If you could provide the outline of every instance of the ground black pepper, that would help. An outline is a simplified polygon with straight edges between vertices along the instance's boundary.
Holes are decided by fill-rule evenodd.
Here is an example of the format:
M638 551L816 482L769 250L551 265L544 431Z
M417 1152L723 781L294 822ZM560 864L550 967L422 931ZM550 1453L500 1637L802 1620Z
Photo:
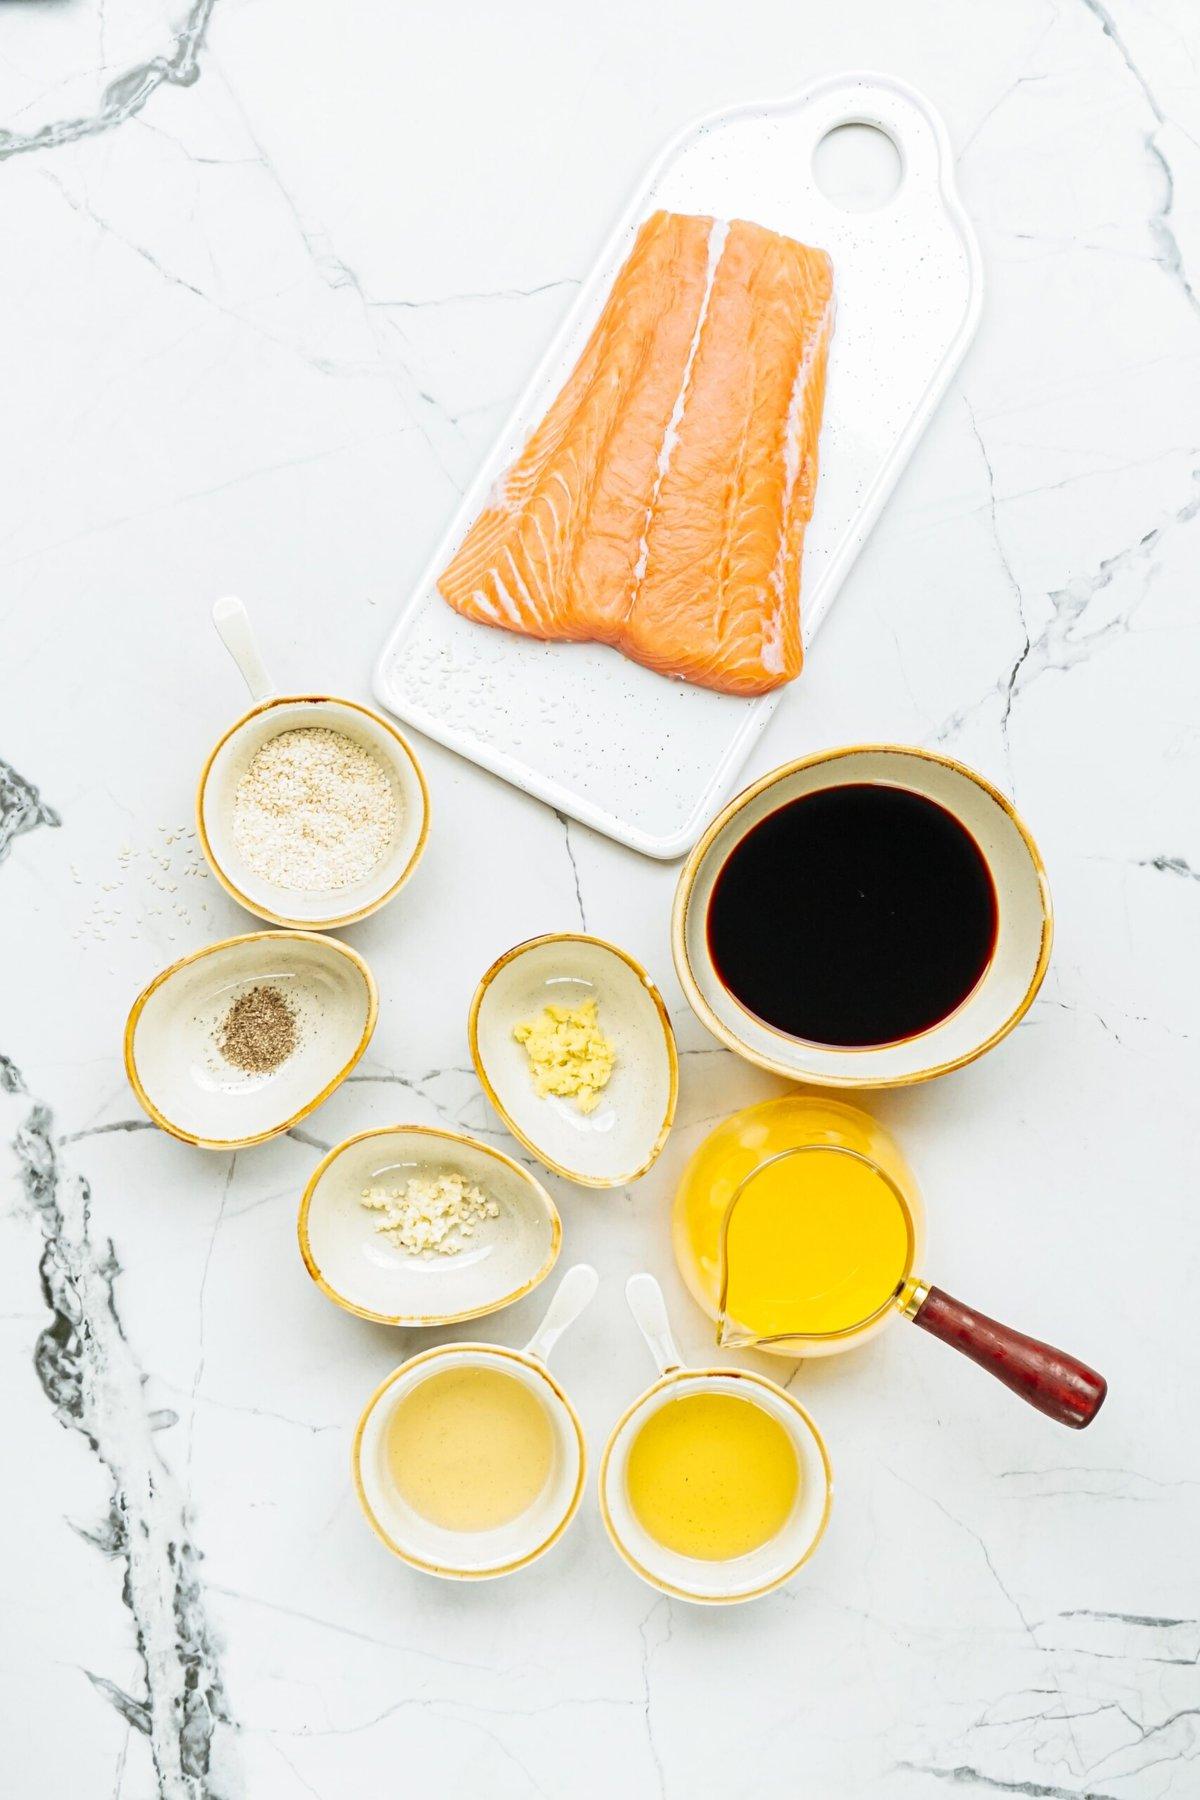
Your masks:
M298 1019L292 1004L278 988L257 984L237 995L217 1029L217 1043L222 1056L236 1067L247 1072L266 1073L275 1070L293 1054L298 1040Z

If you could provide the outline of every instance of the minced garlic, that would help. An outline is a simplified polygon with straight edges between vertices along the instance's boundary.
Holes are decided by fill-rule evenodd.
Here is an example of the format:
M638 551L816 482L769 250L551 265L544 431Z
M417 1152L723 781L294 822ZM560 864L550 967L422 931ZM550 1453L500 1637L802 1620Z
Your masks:
M382 1214L375 1230L409 1253L448 1256L460 1253L474 1235L479 1222L499 1216L499 1204L458 1174L449 1173L431 1177L411 1177L401 1186L389 1189L368 1187L361 1191L362 1206Z
M513 1036L524 1046L528 1055L537 1095L574 1098L581 1113L590 1113L597 1107L601 1093L612 1075L616 1058L615 1047L597 1024L597 1002L589 999L574 1009L561 1005L548 1005L535 1019L516 1025Z

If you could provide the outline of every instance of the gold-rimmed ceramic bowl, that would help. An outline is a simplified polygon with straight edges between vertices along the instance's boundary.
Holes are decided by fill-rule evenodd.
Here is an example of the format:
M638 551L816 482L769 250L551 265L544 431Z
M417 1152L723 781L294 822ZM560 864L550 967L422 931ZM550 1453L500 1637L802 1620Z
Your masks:
M355 1491L368 1523L389 1551L414 1568L448 1580L482 1580L512 1574L539 1559L560 1539L578 1510L584 1487L587 1458L583 1428L571 1400L546 1365L554 1345L592 1299L597 1285L596 1270L582 1263L566 1272L539 1328L522 1351L485 1343L447 1344L421 1353L394 1370L370 1397L360 1419L351 1451ZM452 1530L420 1514L401 1491L388 1452L389 1429L397 1407L430 1376L478 1367L516 1379L534 1395L545 1410L553 1433L553 1458L546 1482L528 1507L506 1523L486 1530ZM486 1465L471 1470L475 1479L487 1481Z
M401 733L380 715L354 701L317 693L267 697L241 716L219 739L201 771L196 804L199 841L213 873L231 896L255 915L279 925L324 931L365 919L390 901L411 877L423 852L429 830L429 797L425 777L415 754ZM252 868L238 846L233 829L237 787L259 750L281 733L302 729L325 729L338 732L369 752L386 774L396 803L396 823L388 849L379 863L363 879L343 888L309 891L293 889L265 879Z
M839 1088L904 1086L968 1065L1002 1040L1029 1010L1047 970L1052 940L1052 910L1047 876L1035 842L1010 801L979 774L952 758L916 747L864 745L820 753L776 769L736 796L715 819L685 861L677 886L672 917L672 950L683 992L700 1020L722 1043L753 1063L785 1078ZM975 988L952 1013L929 1029L898 1042L861 1047L832 1046L791 1037L747 1011L719 979L708 944L707 917L714 886L726 862L743 838L778 808L817 791L856 782L901 787L939 804L972 836L989 870L997 902L997 932L991 959Z
M156 1125L183 1141L207 1149L234 1151L284 1133L318 1107L350 1073L369 1044L378 1014L376 983L364 958L346 945L313 932L259 931L212 944L181 958L157 975L138 997L128 1016L124 1039L125 1068L138 1101ZM257 1072L239 1068L221 1053L222 1023L239 997L260 984L277 989L289 1003L296 1021L296 1047L274 1070Z
M553 1269L561 1247L561 1222L553 1201L543 1185L511 1157L472 1138L434 1127L400 1125L361 1132L333 1148L319 1163L307 1185L299 1207L298 1234L301 1254L312 1280L334 1303L362 1318L399 1327L434 1327L481 1317L513 1303L532 1292ZM380 1215L362 1204L363 1191L392 1191L412 1177L457 1174L474 1185L499 1208L496 1216L479 1221L464 1248L452 1257L406 1252L378 1229Z
M704 1605L737 1604L762 1597L790 1581L815 1552L826 1530L832 1506L832 1470L823 1437L806 1409L779 1385L751 1371L732 1368L686 1368L674 1343L659 1283L643 1272L630 1278L626 1290L629 1306L658 1368L658 1379L629 1406L613 1428L603 1451L598 1480L601 1515L612 1543L628 1566L647 1584L673 1597ZM791 1512L779 1531L756 1549L725 1561L686 1556L659 1542L641 1523L629 1497L627 1475L630 1453L641 1430L659 1409L694 1395L726 1395L755 1405L784 1428L797 1457L798 1485Z
M474 995L468 1019L468 1043L480 1084L509 1131L551 1171L585 1187L608 1188L624 1186L644 1175L660 1154L673 1124L678 1088L678 1060L673 1030L661 994L643 967L619 947L588 934L552 933L519 944L502 955L485 973ZM598 1003L597 1023L616 1048L615 1067L594 1111L584 1114L573 1099L537 1093L526 1052L513 1029L555 1003L575 1008L590 999Z
M390 901L410 878L424 850L429 828L429 795L424 773L406 738L383 717L360 703L321 693L281 695L265 667L243 603L232 595L217 600L212 614L215 627L241 673L254 704L220 738L204 764L198 785L196 805L199 840L209 865L229 894L248 910L279 926L326 931L362 920ZM396 806L389 846L374 867L355 883L323 890L303 890L266 879L251 866L236 840L234 826L237 789L257 753L274 738L289 730L324 729L339 733L367 752L385 774Z

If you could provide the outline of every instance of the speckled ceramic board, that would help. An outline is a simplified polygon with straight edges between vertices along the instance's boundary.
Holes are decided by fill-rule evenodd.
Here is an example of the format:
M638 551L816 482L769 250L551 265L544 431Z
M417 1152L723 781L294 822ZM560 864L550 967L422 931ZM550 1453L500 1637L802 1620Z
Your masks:
M538 642L460 618L436 593L436 578L572 368L642 220L658 208L749 219L829 251L835 266L837 317L829 365L817 503L805 546L802 585L803 634L808 646L973 335L982 303L978 248L955 192L950 144L943 123L921 95L889 78L866 74L830 77L784 103L744 105L697 124L670 145L638 191L457 513L381 654L374 679L377 698L401 719L566 813L647 854L668 859L685 853L730 790L748 752L785 690L757 699L737 699L660 677L602 645ZM813 152L828 132L846 123L874 124L893 138L903 170L892 199L873 211L844 211L821 193L813 174ZM803 705L803 674L790 704Z

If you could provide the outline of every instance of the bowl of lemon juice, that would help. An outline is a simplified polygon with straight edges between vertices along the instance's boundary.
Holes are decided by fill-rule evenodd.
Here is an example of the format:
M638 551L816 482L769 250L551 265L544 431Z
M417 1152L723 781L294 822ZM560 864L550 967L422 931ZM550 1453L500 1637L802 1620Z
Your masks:
M450 1579L484 1579L508 1574L535 1561L558 1541L577 1511L584 1487L586 1455L582 1428L574 1406L546 1365L552 1348L594 1296L598 1279L594 1268L580 1263L566 1273L538 1330L522 1351L484 1343L447 1344L418 1354L396 1369L369 1398L352 1445L355 1488L368 1521L389 1550L416 1569Z
M658 1379L627 1410L612 1431L603 1454L599 1479L600 1505L606 1528L619 1554L642 1579L672 1596L706 1604L738 1603L770 1592L792 1578L816 1549L828 1520L832 1496L832 1472L823 1439L806 1409L773 1381L744 1369L684 1367L672 1336L660 1287L651 1275L634 1275L625 1288L630 1308L659 1369Z

